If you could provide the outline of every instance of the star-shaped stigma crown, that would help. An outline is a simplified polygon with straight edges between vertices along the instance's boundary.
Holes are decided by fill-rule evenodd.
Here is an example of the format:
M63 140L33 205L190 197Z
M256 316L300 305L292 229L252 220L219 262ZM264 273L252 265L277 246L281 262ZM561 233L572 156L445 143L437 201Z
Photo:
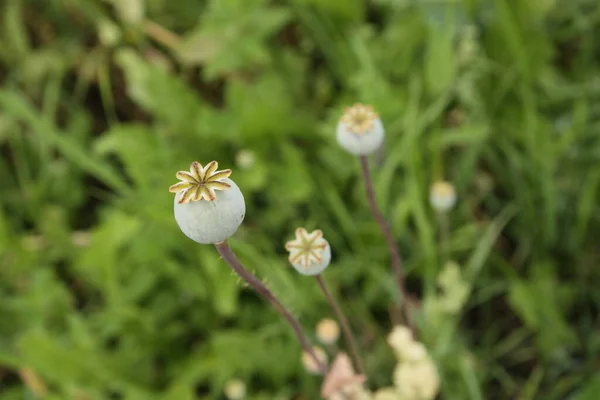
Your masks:
M216 198L215 190L227 190L231 185L223 180L227 178L231 175L232 171L228 169L217 171L218 165L217 161L212 161L203 167L198 161L193 161L190 167L190 171L180 171L176 173L176 177L182 181L169 187L169 192L174 193L178 193L178 203L183 204L192 201L199 201L203 199L213 202Z
M299 264L306 269L307 269L313 265L321 263L323 259L323 252L327 249L328 243L323 237L323 232L318 229L309 233L303 228L297 228L295 232L295 240L289 241L285 244L286 251L290 252L289 259L290 263L295 264Z
M360 103L356 103L351 107L346 108L340 120L350 132L360 135L367 133L373 128L375 122L379 117L378 113L376 113L370 105L364 105Z

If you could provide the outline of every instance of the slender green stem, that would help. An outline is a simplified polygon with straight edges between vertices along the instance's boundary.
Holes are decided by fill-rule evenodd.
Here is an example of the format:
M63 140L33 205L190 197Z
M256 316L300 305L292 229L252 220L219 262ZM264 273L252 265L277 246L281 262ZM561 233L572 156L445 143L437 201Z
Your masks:
M280 301L257 277L247 270L237 258L226 241L214 244L219 253L232 269L260 295L272 305L277 311L289 324L292 328L305 352L309 353L324 376L327 372L327 366L321 362L315 353L312 346L303 331L299 323L296 319L285 307Z
M355 337L343 312L339 304L335 298L331 293L321 274L315 276L316 279L320 287L331 306L342 328L346 341L348 344L358 370L361 374L365 374L364 363L360 355L359 349Z
M440 244L443 254L443 260L445 265L450 259L450 223L447 212L438 213L438 220L440 228Z
M408 298L407 291L405 287L404 276L402 269L402 261L398 247L393 237L391 230L386 221L377 204L372 180L366 155L361 155L360 158L362 174L365 182L366 192L369 205L372 213L379 226L386 241L391 260L393 271L395 275L398 288L402 298L402 304L404 311L407 325L415 332L408 304Z

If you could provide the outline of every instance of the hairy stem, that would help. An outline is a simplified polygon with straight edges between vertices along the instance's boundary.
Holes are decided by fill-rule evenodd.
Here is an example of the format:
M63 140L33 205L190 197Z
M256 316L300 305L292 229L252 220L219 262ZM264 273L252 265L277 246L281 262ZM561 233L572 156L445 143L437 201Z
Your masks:
M315 276L316 279L320 287L331 306L342 328L346 341L348 344L358 370L361 374L365 374L364 362L361 357L355 337L343 312L337 300L334 298L322 276L320 274Z
M284 317L291 327L299 340L304 351L308 353L319 367L324 376L327 372L327 366L322 363L316 355L308 339L304 333L299 323L296 319L285 307L279 300L257 277L247 270L237 258L226 241L214 244L220 254L235 272L259 294L273 306L282 317Z
M373 184L366 155L361 155L360 158L362 173L365 183L367 197L370 209L382 232L387 244L393 270L395 275L398 288L400 292L407 325L414 331L408 303L408 297L404 281L404 275L402 269L402 261L398 247L394 239L390 228L378 207L375 196Z

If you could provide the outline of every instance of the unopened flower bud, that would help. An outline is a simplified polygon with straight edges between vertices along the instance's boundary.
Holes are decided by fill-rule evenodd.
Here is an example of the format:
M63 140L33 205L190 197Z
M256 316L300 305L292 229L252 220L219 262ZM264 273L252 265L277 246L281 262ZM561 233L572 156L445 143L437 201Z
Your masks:
M320 321L317 325L316 329L316 333L317 337L321 343L328 345L335 343L339 339L340 329L338 324L334 319L325 318Z
M224 392L226 396L229 400L243 400L246 396L246 386L244 382L239 379L231 379L225 384Z
M235 156L235 161L237 166L242 169L249 169L254 165L256 161L256 157L254 152L246 149L241 149Z

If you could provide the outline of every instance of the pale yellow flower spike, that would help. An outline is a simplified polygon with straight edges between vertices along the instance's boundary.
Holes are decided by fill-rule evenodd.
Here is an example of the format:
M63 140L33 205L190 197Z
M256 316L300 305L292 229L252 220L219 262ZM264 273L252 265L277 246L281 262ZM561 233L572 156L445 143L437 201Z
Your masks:
M169 187L169 192L174 193L180 193L177 201L180 205L192 201L199 201L203 199L213 202L216 198L215 190L225 190L229 188L230 184L223 181L231 175L232 171L229 169L217 171L218 165L217 161L212 161L204 167L198 162L194 161L190 167L190 171L180 171L176 173L176 177L182 181Z
M289 259L290 263L295 264L300 264L307 270L311 265L321 263L323 252L328 246L327 242L323 237L322 231L317 229L310 233L309 233L303 228L297 228L295 234L295 240L289 241L285 244L286 250L290 252Z

